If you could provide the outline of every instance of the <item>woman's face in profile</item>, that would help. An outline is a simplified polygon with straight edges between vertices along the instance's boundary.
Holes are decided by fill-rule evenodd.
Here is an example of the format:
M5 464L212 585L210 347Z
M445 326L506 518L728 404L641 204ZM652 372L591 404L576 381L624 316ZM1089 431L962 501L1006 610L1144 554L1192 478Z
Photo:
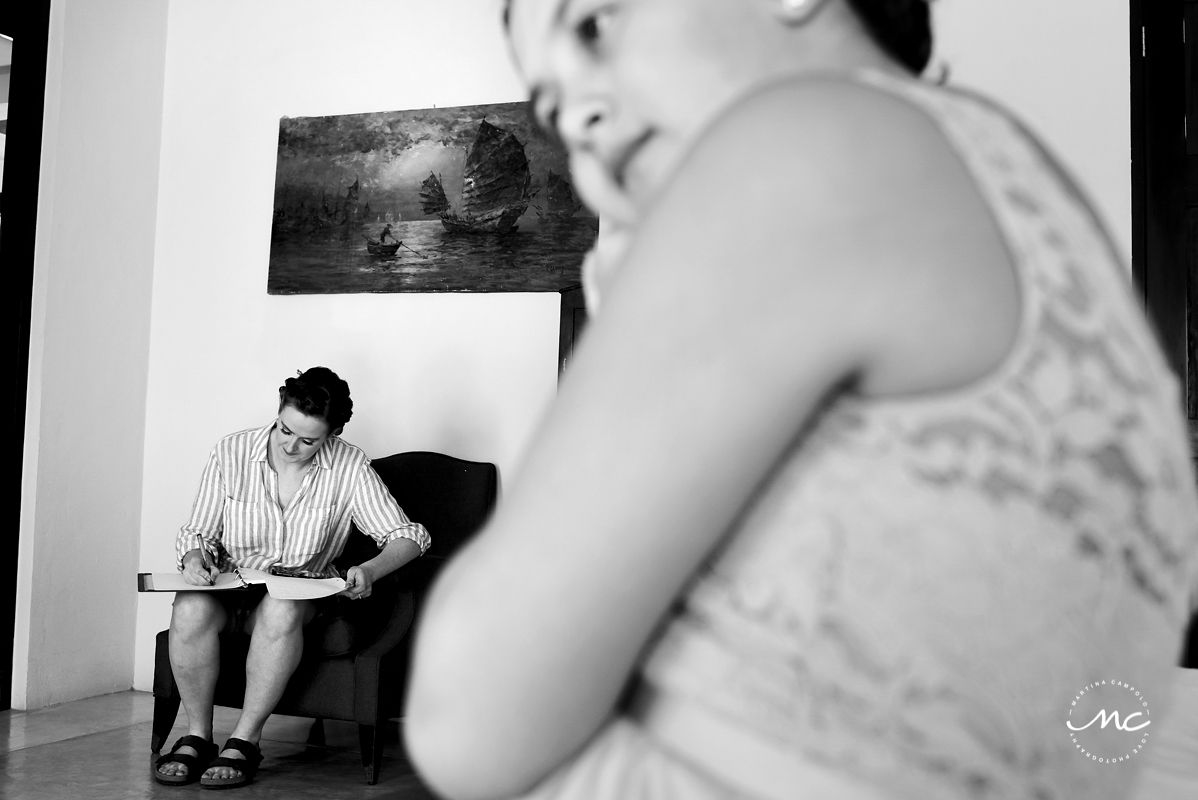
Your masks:
M275 426L270 435L271 456L275 464L303 465L311 460L327 440L329 433L328 423L322 418L306 415L290 405L285 405L280 412Z
M530 90L533 113L541 126L562 139L570 153L572 177L580 194L598 215L626 222L662 187L688 148L720 109L754 85L765 62L758 55L776 25L759 0L510 0L509 35L514 56Z

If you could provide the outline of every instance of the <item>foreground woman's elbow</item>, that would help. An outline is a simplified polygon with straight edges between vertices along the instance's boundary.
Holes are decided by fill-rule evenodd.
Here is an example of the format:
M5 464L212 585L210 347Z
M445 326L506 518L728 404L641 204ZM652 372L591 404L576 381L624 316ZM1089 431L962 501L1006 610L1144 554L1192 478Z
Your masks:
M453 800L498 800L515 797L528 791L535 784L537 776L523 773L517 760L507 757L505 747L485 730L486 726L474 719L461 701L436 702L417 686L409 693L403 727L405 750L420 776L439 796ZM513 733L520 721L512 720Z

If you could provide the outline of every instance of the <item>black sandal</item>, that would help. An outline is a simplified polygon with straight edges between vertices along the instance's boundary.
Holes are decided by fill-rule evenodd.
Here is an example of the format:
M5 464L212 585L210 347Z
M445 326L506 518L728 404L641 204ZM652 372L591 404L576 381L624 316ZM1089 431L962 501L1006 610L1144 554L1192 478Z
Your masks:
M186 735L177 740L169 753L161 756L154 762L153 777L159 783L170 786L180 786L192 783L199 779L210 763L218 754L215 742L193 735ZM159 772L159 768L170 763L179 763L187 767L187 773L183 775L166 775ZM178 753L179 749L184 746L191 747L197 751L197 755Z
M236 750L244 755L245 759L238 759L220 756L215 758L208 764L207 768L220 767L229 767L237 770L241 773L239 777L225 778L213 778L201 777L200 783L203 788L214 789L224 789L240 787L251 783L262 760L262 756L258 746L246 740L230 737L221 750Z

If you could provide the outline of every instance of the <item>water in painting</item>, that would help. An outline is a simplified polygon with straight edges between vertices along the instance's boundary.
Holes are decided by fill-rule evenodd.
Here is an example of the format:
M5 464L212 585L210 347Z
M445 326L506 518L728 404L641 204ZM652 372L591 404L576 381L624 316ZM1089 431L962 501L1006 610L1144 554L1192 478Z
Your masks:
M391 222L392 233L402 244L393 255L373 255L367 251L366 238L375 238L384 224L375 222L353 226L349 238L338 232L273 241L268 291L273 294L387 292L421 291L520 292L558 291L578 283L582 254L594 242L598 221L593 217L580 217L553 224L555 230L521 229L502 235L449 234L438 219Z

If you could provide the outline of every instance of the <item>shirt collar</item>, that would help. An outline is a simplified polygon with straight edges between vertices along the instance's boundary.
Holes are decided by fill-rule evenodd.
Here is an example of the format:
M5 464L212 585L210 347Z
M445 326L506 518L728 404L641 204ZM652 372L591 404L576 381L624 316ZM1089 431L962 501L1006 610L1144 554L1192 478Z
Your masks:
M330 452L329 453L332 440L337 437L328 436L321 448L317 452L312 462L314 466L324 469L332 469L332 458Z
M273 419L269 424L259 429L255 432L251 441L250 452L250 459L254 462L268 462L267 449L270 435L278 421Z

